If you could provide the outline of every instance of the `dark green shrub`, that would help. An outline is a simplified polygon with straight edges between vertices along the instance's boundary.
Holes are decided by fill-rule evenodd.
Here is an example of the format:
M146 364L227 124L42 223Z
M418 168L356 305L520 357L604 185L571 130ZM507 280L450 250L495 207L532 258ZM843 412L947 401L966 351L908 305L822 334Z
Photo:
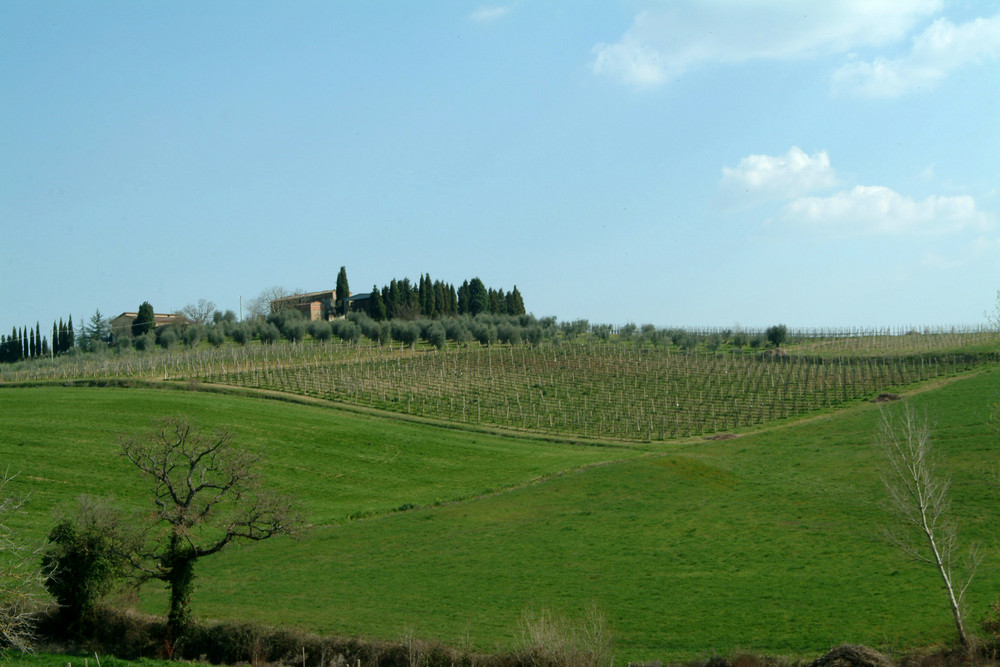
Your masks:
M982 630L992 639L995 649L1000 650L1000 601L992 603L991 608L981 620L980 623Z
M45 587L59 605L64 626L74 632L78 630L80 622L90 616L100 600L126 572L129 564L127 555L132 549L132 539L125 530L125 523L106 501L81 496L72 516L59 521L49 534L48 543L42 558L43 571L47 573Z

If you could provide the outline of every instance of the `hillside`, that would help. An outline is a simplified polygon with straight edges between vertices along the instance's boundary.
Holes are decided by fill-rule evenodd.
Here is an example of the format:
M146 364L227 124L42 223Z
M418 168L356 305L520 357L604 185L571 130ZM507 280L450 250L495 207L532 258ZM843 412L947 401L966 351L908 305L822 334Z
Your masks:
M614 625L619 660L681 658L737 648L812 656L843 640L899 649L951 640L950 619L933 572L914 567L876 538L882 493L870 442L878 412L874 404L859 401L801 422L721 441L690 439L680 443L603 445L448 428L312 405L188 391L46 386L0 389L0 457L21 473L16 486L32 494L31 512L15 528L40 539L56 511L80 493L112 495L133 508L142 507L146 495L138 476L117 454L117 435L144 428L157 416L182 413L211 428L225 425L242 444L266 455L268 483L295 496L311 528L299 540L281 539L229 551L199 564L194 610L199 617L252 619L331 633L394 638L417 635L484 649L510 645L524 610L547 608L576 617L595 603ZM997 437L986 426L988 402L1000 392L1000 371L993 367L974 376L944 381L912 398L936 423L937 443L954 482L954 503L966 538L980 540L986 563L969 592L973 619L1000 592L1000 547L994 537L998 493L985 466L996 460ZM141 606L156 613L163 609L162 591L147 588Z

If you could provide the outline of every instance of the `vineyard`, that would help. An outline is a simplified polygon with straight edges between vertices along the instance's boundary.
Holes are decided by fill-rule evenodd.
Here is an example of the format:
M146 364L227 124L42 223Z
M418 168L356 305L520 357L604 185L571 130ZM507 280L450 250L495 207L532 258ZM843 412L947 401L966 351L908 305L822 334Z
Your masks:
M995 332L913 332L900 334L802 335L785 350L684 351L674 346L595 340L554 341L536 345L451 345L442 350L409 346L310 341L118 356L84 356L5 371L4 381L79 378L146 378L194 381L279 391L434 419L553 434L641 441L672 439L736 430L825 409L853 400L868 399L894 388L1000 361Z

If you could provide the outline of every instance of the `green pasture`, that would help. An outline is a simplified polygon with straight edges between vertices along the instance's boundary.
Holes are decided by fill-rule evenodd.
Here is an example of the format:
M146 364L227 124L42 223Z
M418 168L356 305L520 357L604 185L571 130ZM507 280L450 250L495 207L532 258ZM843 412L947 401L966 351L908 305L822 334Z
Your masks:
M146 488L137 470L119 454L118 440L122 434L143 432L162 416L186 415L206 430L228 429L237 443L258 453L263 459L263 476L270 486L291 496L309 525L331 525L359 517L381 514L403 507L442 504L527 484L561 472L606 461L636 456L639 450L610 446L583 446L570 443L457 430L286 402L183 391L144 389L37 387L16 389L0 388L0 461L18 476L11 488L31 494L31 517L20 517L33 537L43 537L54 512L82 493L118 497L136 508L143 504Z
M240 442L266 456L268 483L296 498L310 528L298 539L281 538L228 551L199 563L193 611L200 618L253 620L331 634L396 639L411 635L486 650L511 646L524 610L544 608L575 617L596 603L613 624L618 660L673 660L741 649L809 657L845 641L898 649L952 641L951 621L935 572L911 564L877 538L877 526L885 520L876 458L869 446L879 409L870 402L730 440L616 447L494 435L263 399L166 390L41 387L0 390L0 461L21 473L14 488L31 492L30 512L15 523L26 535L39 540L53 521L53 513L79 493L114 495L136 508L146 499L141 479L117 453L117 434L145 428L155 416L183 413L210 427L227 426ZM1000 369L996 368L914 395L911 401L933 419L943 470L953 478L953 504L966 539L979 541L985 560L969 592L971 619L977 619L1000 593L1000 487L995 483L1000 437L987 426L989 403L1000 397ZM165 605L162 589L149 586L139 604L158 613Z

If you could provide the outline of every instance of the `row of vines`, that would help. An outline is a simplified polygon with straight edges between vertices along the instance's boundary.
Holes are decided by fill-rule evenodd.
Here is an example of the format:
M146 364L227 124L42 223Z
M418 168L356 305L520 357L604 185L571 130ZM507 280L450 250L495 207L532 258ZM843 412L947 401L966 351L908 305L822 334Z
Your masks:
M950 334L818 340L791 347L786 353L724 354L682 352L674 348L599 342L528 345L451 345L442 350L343 342L300 342L113 355L82 355L0 369L1 382L115 378L192 380L295 393L374 408L468 424L482 424L547 433L633 440L656 440L721 432L770 422L873 396L892 388L1000 361L995 336L985 350L978 332L960 341ZM954 352L964 342L967 353Z
M634 440L657 440L719 432L751 426L806 413L875 394L897 386L966 370L987 362L1000 360L997 354L955 354L935 356L841 358L680 354L652 348L581 346L467 347L445 353L423 352L405 354L371 346L350 359L334 359L288 364L275 359L268 363L247 363L223 370L220 366L200 377L206 381L294 393L453 422L483 424L548 433Z

